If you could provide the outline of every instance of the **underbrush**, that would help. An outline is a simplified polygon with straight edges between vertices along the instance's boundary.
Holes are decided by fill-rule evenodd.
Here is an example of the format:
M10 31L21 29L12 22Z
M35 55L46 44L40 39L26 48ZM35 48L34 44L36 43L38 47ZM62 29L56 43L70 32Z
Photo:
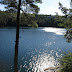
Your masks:
M67 53L69 54L65 54L59 61L60 61L61 67L59 71L60 72L72 72L72 53Z

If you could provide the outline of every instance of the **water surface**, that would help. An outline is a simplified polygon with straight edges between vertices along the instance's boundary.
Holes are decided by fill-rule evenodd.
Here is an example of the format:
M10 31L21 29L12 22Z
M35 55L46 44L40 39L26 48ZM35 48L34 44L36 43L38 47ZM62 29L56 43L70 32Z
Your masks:
M72 45L71 43L67 43L66 40L63 35L64 34L66 30L62 28L49 28L45 27L47 28L24 28L20 29L20 33L19 46L19 52L18 56L19 54L18 61L18 68L19 72L40 72L40 71L44 72L44 69L49 67L53 67L59 64L58 59L58 58L62 57L64 51L65 52L72 52ZM12 28L0 28L0 72L13 72L13 67L14 67L13 63L14 57L14 51L15 41L15 37L16 29Z

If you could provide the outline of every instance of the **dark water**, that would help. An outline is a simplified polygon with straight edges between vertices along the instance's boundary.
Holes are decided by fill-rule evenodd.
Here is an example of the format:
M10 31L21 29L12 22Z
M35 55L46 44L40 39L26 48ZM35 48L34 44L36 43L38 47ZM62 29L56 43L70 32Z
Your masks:
M67 43L66 40L63 35L58 35L55 33L51 32L47 32L41 29L45 29L43 28L30 28L28 29L20 29L20 34L19 45L19 49L18 66L19 72L33 72L31 71L36 72L43 71L44 68L52 66L56 66L58 64L58 60L57 62L58 58L60 58L61 57L63 52L72 52L72 43ZM15 40L15 36L16 30L14 29L9 29L5 28L3 29L4 28L0 29L0 72L13 72L13 67L14 67L13 63L14 57L14 52Z

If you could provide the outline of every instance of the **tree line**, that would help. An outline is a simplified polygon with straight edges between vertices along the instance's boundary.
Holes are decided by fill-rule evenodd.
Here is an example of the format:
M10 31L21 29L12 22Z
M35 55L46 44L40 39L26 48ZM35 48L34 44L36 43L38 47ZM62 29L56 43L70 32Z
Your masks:
M16 21L17 13L16 12L12 13L14 12L1 11L0 12L0 27L16 27ZM31 26L35 27L33 26L37 27L36 20L35 19L35 15L33 14L26 14L26 15L23 13L21 13L20 16L20 26L26 27Z
M43 15L33 14L29 14L29 13L25 15L26 14L22 13L20 15L20 26L23 27L29 27L27 26L31 27L29 26L38 27L61 27L57 24L59 24L59 21L56 20L56 15L52 16L54 15ZM17 13L15 12L1 11L0 12L0 27L16 27L16 19Z
M56 20L56 15L52 16L54 15L36 15L35 17L37 21L38 26L41 27L61 27L57 24L59 24L59 21Z

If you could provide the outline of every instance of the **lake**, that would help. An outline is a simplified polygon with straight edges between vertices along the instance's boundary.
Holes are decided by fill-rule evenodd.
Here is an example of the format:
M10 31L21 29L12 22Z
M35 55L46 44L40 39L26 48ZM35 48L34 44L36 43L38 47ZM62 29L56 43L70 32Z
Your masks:
M66 30L62 28L58 28L44 27L43 28L39 27L40 28L20 28L20 32L19 45L18 62L18 72L40 72L40 71L44 72L44 69L49 67L53 67L59 64L58 59L62 57L64 52L72 52L72 43L67 43L65 37L64 39L64 34ZM14 55L15 39L16 29L14 28L0 28L0 72L13 72L14 68L13 69L14 65Z

